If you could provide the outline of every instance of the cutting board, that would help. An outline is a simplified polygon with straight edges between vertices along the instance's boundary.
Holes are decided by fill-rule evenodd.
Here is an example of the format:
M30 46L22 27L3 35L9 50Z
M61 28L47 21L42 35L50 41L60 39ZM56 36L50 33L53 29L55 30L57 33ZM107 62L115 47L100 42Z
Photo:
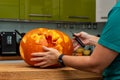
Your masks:
M98 74L87 72L82 71L68 67L60 68L46 68L48 69L36 68L32 67L23 62L18 62L20 63L1 63L0 66L0 80L102 80L101 76L102 75Z

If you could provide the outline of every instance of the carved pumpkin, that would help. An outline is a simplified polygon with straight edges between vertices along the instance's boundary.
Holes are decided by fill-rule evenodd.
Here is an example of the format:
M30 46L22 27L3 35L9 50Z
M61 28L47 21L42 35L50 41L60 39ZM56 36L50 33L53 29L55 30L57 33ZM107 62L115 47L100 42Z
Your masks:
M43 52L44 50L43 51L42 46L45 46L57 49L61 54L68 55L72 55L73 49L73 45L71 39L70 40L69 36L62 32L58 30L43 28L36 28L38 29L34 29L27 32L24 36L20 42L20 52L21 56L25 62L32 66L35 66L33 65L37 62L30 61L31 56L32 58L31 53L36 52Z

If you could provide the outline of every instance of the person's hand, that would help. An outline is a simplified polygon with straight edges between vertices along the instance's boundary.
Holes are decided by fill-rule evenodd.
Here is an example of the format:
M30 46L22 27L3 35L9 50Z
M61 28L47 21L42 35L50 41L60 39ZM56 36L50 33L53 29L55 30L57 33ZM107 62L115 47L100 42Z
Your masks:
M78 36L85 45L91 45L95 46L98 41L99 38L93 35L91 35L87 33L82 31L83 32L75 33L73 34L77 36ZM75 50L79 47L81 46L77 44L77 45L74 46L74 50ZM73 43L75 41L73 38Z
M30 54L34 57L30 59L32 60L30 61L34 61L39 62L34 65L35 66L40 66L42 68L47 67L53 65L58 64L58 58L60 54L59 51L53 48L50 48L43 46L43 50L44 48L45 52L38 52Z

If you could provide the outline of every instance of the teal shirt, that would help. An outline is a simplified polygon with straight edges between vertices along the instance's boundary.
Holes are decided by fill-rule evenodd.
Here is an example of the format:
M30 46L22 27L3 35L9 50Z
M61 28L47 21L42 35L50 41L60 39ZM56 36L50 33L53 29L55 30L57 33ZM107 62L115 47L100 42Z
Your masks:
M108 20L105 25L102 33L100 38L98 42L99 44L104 46L112 50L117 52L118 54L119 52L119 54L113 62L104 70L103 74L104 80L120 80L120 4L120 0L119 0L116 5L112 8L108 15Z

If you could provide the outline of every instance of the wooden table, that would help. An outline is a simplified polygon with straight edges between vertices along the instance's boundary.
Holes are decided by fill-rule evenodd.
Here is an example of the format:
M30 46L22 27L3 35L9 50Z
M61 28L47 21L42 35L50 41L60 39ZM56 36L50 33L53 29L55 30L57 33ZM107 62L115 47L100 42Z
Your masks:
M59 68L50 68L44 69L31 67L25 63L24 62L21 62L17 63L0 63L0 80L102 80L101 75L93 73L87 72L82 71L74 69L69 67Z

